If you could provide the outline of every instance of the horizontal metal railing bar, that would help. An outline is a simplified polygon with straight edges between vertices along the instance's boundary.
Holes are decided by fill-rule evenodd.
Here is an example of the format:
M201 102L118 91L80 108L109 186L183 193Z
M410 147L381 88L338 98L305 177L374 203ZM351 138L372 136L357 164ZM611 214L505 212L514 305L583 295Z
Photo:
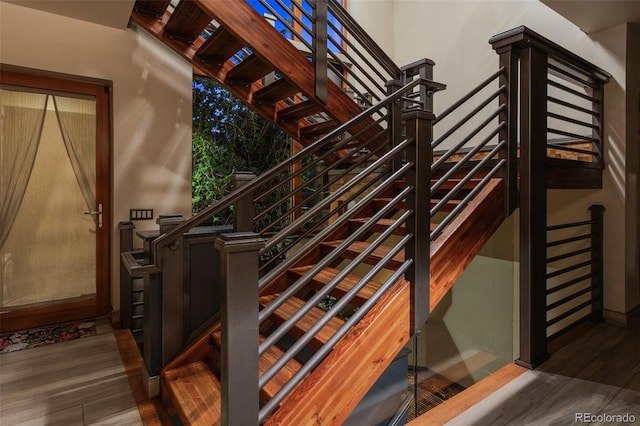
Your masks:
M500 67L497 71L490 76L479 84L466 95L460 99L451 106L441 113L433 122L434 125L448 116L452 112L465 103L471 98L487 86L494 80L500 76L505 72L505 67Z
M351 67L347 66L337 55L330 54L331 61L339 62L346 70L349 70L349 76L354 79L364 87L372 95L376 93L372 88L378 89L378 93L385 93L383 86L366 74L365 70L359 65L359 61L354 59L345 51L343 55L353 62ZM330 61L329 65L336 75L339 76L342 81L350 86L354 92L357 87L353 82L343 76L337 68ZM362 76L367 77L368 83L364 82L359 73L354 73L353 70L355 68L362 72Z
M294 35L297 36L297 40L305 45L308 49L312 51L313 49L312 45L307 41L305 36L297 31L293 25L289 23L289 18L295 21L300 25L301 29L305 30L309 35L310 37L314 37L314 34L312 30L308 28L302 20L298 18L294 12L286 6L282 4L279 5L289 12L287 18L284 17L273 8L269 2L264 0L260 0L260 3L281 23Z
M557 246L565 244L579 241L592 238L597 234L594 233L588 233L590 234L585 234L573 237L566 238L549 242L547 242L546 247L548 248Z
M319 140L311 144L279 164L268 170L255 179L224 197L217 202L205 208L197 215L179 224L169 232L154 240L154 249L157 253L159 248L171 243L182 234L188 230L205 222L212 216L230 206L238 200L254 191L274 176L310 155L333 143L335 138L362 121L368 118L374 113L399 99L408 91L419 84L428 84L432 81L425 79L418 79L410 82L377 104L366 109ZM155 256L157 260L162 257Z
M291 2L296 8L298 10L308 19L313 22L314 19L313 14L306 11L302 3L303 2L295 1L295 0ZM311 2L306 2L306 4L308 4L313 8L315 9L315 3ZM277 0L281 7L285 7L285 6L281 0ZM289 9L292 15L296 15L295 11Z
M334 304L332 308L286 351L259 379L259 386L262 387L267 383L301 350L307 345L320 330L325 327L332 318L336 316L366 285L370 281L381 271L406 244L412 236L406 236L401 242L394 247L401 247L400 249L392 250L380 260L376 266L369 271L341 298ZM260 344L259 352L260 356L270 347L275 344L299 321L339 284L342 280L369 257L371 253L385 242L406 220L414 212L406 211L391 227L373 241L370 246L349 263L342 271L320 290L315 293L304 305L282 324ZM310 271L304 275L313 277L320 269L314 273Z
M354 79L363 86L361 87L365 89L365 92L375 96L376 100L379 100L380 96L385 94L385 88L377 81L386 81L389 77L382 77L378 80L373 79L361 65L360 62L360 56L358 59L354 59L350 53L346 51L340 53L354 65L348 66L340 57L330 53L331 60L329 63L330 68L343 83L360 96L365 96L360 89L351 79ZM335 64L332 62L337 62L344 68L342 71L336 68ZM354 69L355 69L361 72L355 74ZM363 81L363 77L366 77L367 83ZM328 39L334 43L333 39ZM346 71L346 75L342 74Z
M344 169L344 173L336 174L335 176L320 187L315 189L315 191L313 195L305 199L304 201L309 201L314 199L328 189L339 180L353 171L363 164L366 164L369 159L375 155L386 146L381 145L373 151L368 152L366 155L358 156L358 161L351 164L350 168ZM288 197L292 197L301 192L312 183L323 178L322 176L317 176L317 177L297 187L283 198L268 209L266 209L254 218L254 222L275 208L288 201ZM353 157L351 156L345 156L326 169L323 169L323 174L338 167L331 167L337 162L339 167L344 161ZM282 216L286 216L300 209L300 205L294 205L285 212ZM265 227L261 233L268 232L269 227Z
M546 274L546 278L549 279L558 276L589 266L593 266L595 262L595 259L591 259L591 260L578 263Z
M586 221L581 221L569 223L547 226L547 231L552 231L570 228L575 227L591 225L595 223L595 221L591 220L584 220Z
M401 75L401 70L379 45L373 41L369 35L351 15L347 13L341 4L334 0L328 0L328 9L356 40L365 47L366 51L395 79L399 79Z
M549 264L562 260L577 256L581 254L588 253L594 251L595 249L591 247L581 249L559 255L551 257L546 260L546 263Z
M562 100L558 98L551 96L547 96L547 101L569 108L588 114L593 116L600 117L600 112L584 108Z
M338 247L325 256L303 277L299 279L280 294L271 304L260 311L258 318L259 323L261 323L272 314L289 298L294 295L310 282L313 276L328 266L333 261L339 257L344 249L348 247L368 231L363 225L341 242ZM393 209L394 202L392 201L370 218L375 223L381 219L386 214ZM306 245L310 247L316 247L327 236L323 234L329 234L335 231L333 228L330 232L326 231L317 236ZM408 194L413 189L409 187L393 198L396 203ZM350 215L344 215L348 217L340 222L344 223L350 219ZM361 200L360 204L365 205ZM298 256L306 255L303 253ZM263 280L267 282L271 281Z
M550 70L562 75L561 79L562 78L567 78L581 84L585 86L591 87L593 89L597 88L593 82L586 79L581 78L575 74L571 73L566 70L559 67L551 63L548 63L548 67Z
M383 75L377 67L373 65L366 55L361 54L353 42L347 37L341 38L341 40L346 46L358 54L360 60L353 63L357 63L359 67L361 67L360 62L361 61L365 64L376 73L376 75L383 81L387 81L396 77L392 74L387 72L387 76ZM335 27L331 21L329 21L329 25L331 29L337 33L340 32L338 28ZM347 57L347 50L341 46L341 53ZM329 36L331 39L333 37Z
M434 149L455 132L465 124L473 117L477 114L502 93L506 90L506 86L502 85L499 89L494 92L484 101L467 114L454 125L447 131L437 138L431 143L432 149Z
M592 302L593 301L589 300L567 311L562 314L555 317L551 320L548 320L546 324L548 326L547 327L552 325L589 306L591 306Z
M409 168L414 167L413 163L406 163L387 179L386 184L380 185L364 197L358 204L334 221L331 225L340 226L350 219L352 215L358 211L358 205L362 206L371 201L394 183L393 180L403 176ZM278 275L288 269L306 254L302 249L287 258L275 268L262 277L259 282L259 289L261 290ZM335 230L331 227L327 227L320 232L307 243L306 247L314 247L319 244L329 235Z
M345 172L338 175L332 179L316 191L316 194L308 199L315 199L315 195L324 191L346 174L364 164L373 156L387 146L381 144L375 150L371 151L365 155L358 156L358 161L352 164ZM322 176L318 176L317 178L307 182L303 185L296 187L280 200L274 203L270 206L259 213L254 218L254 222L259 220L283 204L289 201L291 197L302 192L308 185L318 179L322 179ZM354 157L352 155L348 155L333 163L328 167L323 169L323 173L336 169L346 161ZM295 177L300 174L294 173L287 179L272 187L279 188L285 186L289 186ZM293 205L288 211L281 215L283 217L300 209L299 205ZM279 221L276 220L270 225L265 226L260 232L261 235L267 232ZM358 150L354 149L351 153L354 153Z
M591 272L578 277L564 283L557 285L551 288L546 290L546 295L549 295L579 283L591 278L595 275Z
M397 270L380 288L373 297L367 300L346 322L329 340L326 344L311 357L293 377L291 380L286 383L274 397L261 408L260 413L259 421L263 421L284 399L302 380L305 376L315 369L334 347L349 331L354 326L365 316L378 301L382 295L388 291L405 273L413 263L412 259L407 261L397 269Z
M345 149L350 142L360 136L365 132L370 130L384 121L384 118L379 118L354 134L346 138L341 138L337 143L333 145L331 150L328 150L309 163L305 164L297 170L288 174L289 180L302 175L323 161L327 159L341 149ZM254 197L253 201L256 203L276 191L280 185L286 184L286 180L279 185L270 184L269 189ZM383 136L388 134L388 130L383 129L370 139L365 142L362 146L366 147L376 141ZM331 169L339 166L344 162L348 161L348 156L346 156L333 163L327 168ZM357 149L353 149L351 153L357 152ZM254 219L255 221L261 217L257 216ZM303 162L302 158L299 162Z
M276 235L269 240L261 251L263 253L268 251L281 241L283 237L294 231L301 226L300 223L303 223L330 204L349 192L352 188L365 179L372 173L388 163L392 158L407 147L408 141L399 144L365 168L355 177L344 184L330 195L315 205L293 222L278 231Z
M430 211L430 217L432 217L443 207L456 196L461 189L484 167L487 162L497 155L500 150L507 143L503 141L502 143L498 144L495 149L473 169L466 175L450 190L447 193ZM444 182L442 177L434 186L438 185L438 189ZM431 189L431 195L437 190Z
M576 90L559 83L552 80L547 80L547 84L558 89L576 96L589 101L595 104L599 104L600 100L591 96L587 95Z
M499 126L480 143L472 149L468 151L464 150L465 154L463 158L456 162L445 173L431 188L431 193L433 193L439 189L443 184L457 172L463 168L472 164L473 157L480 151L489 153L495 150L498 145L493 145L486 149L489 142L507 125L504 121ZM437 162L432 165L431 169L432 173L440 169L440 164L436 164ZM462 149L457 152L462 154ZM486 155L490 157L490 154Z
M587 321L593 318L593 313L589 313L584 316L574 321L570 324L564 327L553 334L547 337L547 342L551 341L570 330Z
M600 131L600 126L595 124L586 122L579 120L571 118L567 116L562 115L550 112L548 112L547 115L550 118L556 119L567 122Z
M583 140L587 142L598 143L600 143L599 139L582 135L576 134L574 133L548 127L547 130L550 134L551 133L564 136L572 137L574 138Z
M546 310L549 311L566 304L567 303L574 300L583 295L592 291L592 287L587 287L582 289L555 302L547 305Z
M369 186L363 186L359 190L355 191L344 200L344 203L331 210L324 216L323 221L319 221L313 226L289 243L293 246L301 242L306 238L314 234L317 230L319 228L326 224L329 218L337 214L344 209L344 204L348 205L351 201L356 201L358 197L367 192ZM259 268L261 271L267 269L269 265L277 260L275 256ZM371 185L376 184L376 182L384 177L383 173L379 175L369 182ZM391 186L391 183L383 184L385 188Z
M430 234L430 240L433 241L444 228L446 226L463 210L467 205L487 184L499 170L503 167L506 162L506 159L500 159L490 172L482 178L479 184L474 187L467 195L438 225Z
M452 147L436 161L432 164L432 170L436 170L438 167L452 156L459 153L459 150L478 134L479 132L487 126L494 120L499 117L500 113L506 110L506 105L502 103L499 108L488 117L473 130L469 131L468 135L461 139L462 140ZM487 141L485 144L489 142Z

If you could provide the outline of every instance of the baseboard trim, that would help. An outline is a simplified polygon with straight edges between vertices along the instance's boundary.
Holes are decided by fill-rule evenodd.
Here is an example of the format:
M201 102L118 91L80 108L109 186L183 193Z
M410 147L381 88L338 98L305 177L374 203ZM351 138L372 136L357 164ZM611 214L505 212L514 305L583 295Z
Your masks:
M606 323L617 326L624 327L629 327L640 324L640 305L625 313L604 309L603 314Z

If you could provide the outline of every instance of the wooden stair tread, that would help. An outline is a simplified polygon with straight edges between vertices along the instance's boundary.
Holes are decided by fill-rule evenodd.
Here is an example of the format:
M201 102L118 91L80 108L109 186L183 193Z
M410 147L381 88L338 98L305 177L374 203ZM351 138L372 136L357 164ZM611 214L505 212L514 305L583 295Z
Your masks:
M322 112L323 110L322 106L314 100L306 100L306 101L298 103L289 107L279 110L277 113L278 120L296 120L300 118L306 117Z
M438 190L451 190L462 181L462 179L454 178L450 178L443 183ZM481 179L475 178L470 180L463 185L462 189L472 189L476 187L481 181ZM438 179L432 179L431 182L432 185L437 183Z
M361 241L356 241L349 246L344 252L343 256L349 258L354 258L366 250L370 245L369 243ZM383 246L379 246L373 250L365 261L366 263L375 264L378 262L391 251L392 247ZM404 263L404 252L402 249L398 254L397 253L386 266L388 268L397 268ZM325 241L320 244L321 248L325 250L332 250L342 243L342 240L337 240L333 241Z
M334 120L329 120L317 123L316 123L300 128L300 133L301 137L308 138L315 138L326 134L330 132L338 127L340 123Z
M248 85L258 80L264 76L275 70L273 66L263 61L257 55L250 55L239 64L229 71L226 76L226 81L232 84L244 85Z
M175 8L163 30L168 33L172 38L184 41L188 43L193 43L202 33L207 26L211 23L212 19L194 2L189 2L181 1Z
M309 343L310 347L316 350L320 349L335 333L345 322L341 319L333 317L320 331L317 335L313 337ZM289 332L297 338L299 338L318 322L326 312L316 307L313 307ZM277 323L281 323L285 321L289 318L296 312L301 309L305 302L298 298L292 297L276 310L272 317ZM260 305L264 307L273 301L278 296L278 294L260 296Z
M261 390L260 395L261 399L265 402L271 399L301 368L301 364L296 360L292 358ZM283 356L284 352L278 347L273 344L259 359L259 371L260 375L264 374L275 362ZM221 345L221 332L218 331L211 334L211 341L218 351L220 351ZM264 341L264 336L259 335L260 342Z
M197 425L208 426L220 423L220 408L221 388L218 380L202 361L199 361L164 372L164 379L180 418L185 425Z
M285 99L299 92L299 89L294 84L283 78L282 78L260 89L254 93L253 98L254 101L260 103L274 103L277 101Z
M386 206L392 201L393 197L381 197L374 199L374 205L378 210ZM456 206L460 204L460 200L450 200L439 210L442 212L449 212L453 210ZM400 200L396 205L396 209L406 209L406 204L405 200ZM440 200L438 199L431 199L431 208L435 207Z
M157 18L162 17L165 11L170 4L171 0L136 0L134 7L135 12L150 15Z
M380 283L373 281L369 281L354 297L351 302L352 305L360 306L373 296L380 287ZM340 271L334 268L329 267L325 267L321 272L314 276L310 284L317 289L321 288L328 284ZM342 297L356 285L360 281L361 277L353 274L348 274L337 286L331 294L337 297ZM293 268L288 271L297 279L301 277L307 273L314 265L307 265Z
M201 62L210 64L221 67L223 64L237 52L244 47L238 40L223 27L220 27L207 39L197 52L197 55Z
M385 231L389 227L397 221L394 219L388 219L384 218L379 220L371 227L371 231L380 233ZM361 226L365 224L371 218L355 218L348 221L348 222L352 229L356 229ZM394 234L399 235L405 235L405 225L401 224L394 232ZM437 226L437 224L431 223L430 226L432 232Z

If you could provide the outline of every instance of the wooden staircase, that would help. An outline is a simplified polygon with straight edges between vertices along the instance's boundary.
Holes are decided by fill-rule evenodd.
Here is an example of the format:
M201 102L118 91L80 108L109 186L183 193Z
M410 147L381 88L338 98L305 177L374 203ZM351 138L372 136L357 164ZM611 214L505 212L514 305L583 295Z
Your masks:
M294 264L261 287L258 303L262 313L269 312L268 318L260 323L259 340L270 344L259 358L259 374L269 376L259 393L261 404L276 404L263 424L276 425L342 424L411 338L411 283L401 274L395 275L406 261L404 251L394 251L395 241L405 238L406 224L395 226L396 218L404 214L407 200L392 201L408 185L403 181L392 181L392 185L316 245L302 247L306 252ZM306 146L359 115L363 109L339 86L329 80L326 103L315 92L315 68L309 57L283 36L245 1L213 0L180 1L174 8L170 0L137 0L131 20L192 64L194 72L205 75L220 83L255 110ZM221 324L215 323L161 371L161 392L163 400L173 408L185 425L219 425L221 416L220 399ZM431 243L430 310L436 306L504 218L503 180L494 177ZM356 158L362 142L367 142L369 151L387 147L387 129L370 116L351 124L347 132L354 137L340 149ZM306 304L318 292L331 287L329 296L338 301L349 298L347 307L320 326L327 304ZM439 211L449 212L459 206L461 198L478 185L479 180L471 180ZM451 178L432 195L431 208L461 181ZM272 368L291 346L304 344L304 348L274 373ZM308 358L328 347L332 348L311 371L304 370ZM307 375L282 399L277 398L281 390L303 371ZM335 337L351 316L363 311L365 315L339 338ZM363 228L370 218L392 205L390 211L372 226ZM386 241L374 247L372 242L383 237ZM371 269L383 263L384 269ZM353 259L362 259L356 267ZM336 286L329 286L340 277ZM432 223L432 233L438 224Z
M401 277L353 329L341 339L325 359L282 402L264 424L341 424L410 338L410 285ZM481 192L433 242L431 247L431 311L435 307L504 219L504 195L502 179L490 180ZM162 371L162 397L173 406L184 424L197 425L219 424L219 395L220 323L214 325ZM372 237L384 231L393 222L392 218L404 210L404 203L398 203L389 217L378 221L365 237L350 245L341 257L312 276L303 290L276 309L260 329L261 340L269 337L272 325L282 325L301 309L308 298L338 275L345 260L356 257L368 248ZM350 220L321 244L310 250L305 257L262 289L259 301L261 308L266 307L292 284L312 271L317 262L367 220L380 203L387 203L393 193L404 186L404 182L399 182L370 204L358 217ZM293 359L261 389L260 397L263 404L269 401L304 364L304 359ZM287 334L290 341L300 338L322 317L324 311L315 305L296 322ZM334 317L305 345L313 352L323 346L344 323L344 318ZM364 266L347 274L330 294L338 300L359 283L366 270ZM259 370L262 375L280 357L290 344L283 339L259 357ZM351 302L353 309L362 306L380 288L383 279L374 278L363 284ZM374 249L364 263L376 263L389 252L389 247L384 245ZM405 258L401 251L386 266L391 273ZM399 227L391 238L399 238L405 231ZM445 206L448 211L458 204L455 200ZM471 188L478 183L474 179L464 187ZM446 192L454 183L443 185L442 192Z
M304 145L315 140L356 116L362 109L335 83L328 81L328 95L325 103L315 95L314 66L307 56L286 39L245 1L234 1L231 8L229 0L206 0L182 1L173 9L169 0L137 0L131 18L132 22L144 29L193 65L195 73L207 76L220 83L264 117L274 123ZM361 124L363 140L375 136L380 130L380 126L369 120Z

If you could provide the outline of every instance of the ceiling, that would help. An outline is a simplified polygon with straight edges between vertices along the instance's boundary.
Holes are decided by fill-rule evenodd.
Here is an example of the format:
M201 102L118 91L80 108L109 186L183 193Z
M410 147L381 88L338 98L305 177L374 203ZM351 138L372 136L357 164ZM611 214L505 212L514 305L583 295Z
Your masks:
M76 0L3 0L1 1L48 12L98 24L121 29L126 29L135 0L84 0L80 1Z
M624 23L640 23L640 0L539 0L543 3L572 22L585 32L590 33L618 25Z
M539 0L572 22L584 31L590 33L627 22L640 23L640 0ZM2 1L94 23L116 28L126 28L135 0L85 0L81 1L75 0L2 0Z

